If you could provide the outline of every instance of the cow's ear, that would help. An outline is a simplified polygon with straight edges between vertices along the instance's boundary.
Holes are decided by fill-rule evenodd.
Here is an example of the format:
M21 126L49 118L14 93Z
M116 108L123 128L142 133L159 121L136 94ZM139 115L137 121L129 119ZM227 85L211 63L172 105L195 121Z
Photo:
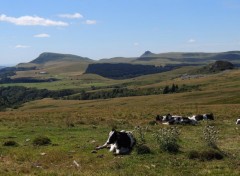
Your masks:
M112 128L112 131L116 131L115 128Z

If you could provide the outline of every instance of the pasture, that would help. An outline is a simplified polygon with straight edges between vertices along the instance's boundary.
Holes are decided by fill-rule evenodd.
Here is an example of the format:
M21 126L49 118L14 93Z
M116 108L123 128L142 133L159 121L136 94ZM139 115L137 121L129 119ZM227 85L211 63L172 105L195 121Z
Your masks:
M143 80L150 80L151 84L140 85L143 87L150 86L154 87L168 85L174 83L192 85L197 84L201 85L201 90L191 92L134 97L118 98L113 99L77 101L78 100L61 100L45 99L26 103L21 107L17 109L9 109L4 112L0 112L0 175L105 175L153 175L240 175L240 155L239 151L240 143L240 127L235 124L236 119L240 114L239 84L240 86L239 69L231 72L227 72L222 75L210 76L198 79L182 80L176 77L170 80L158 81L158 76L145 76L134 80L136 84L130 86L135 86ZM201 121L197 126L185 125L176 125L180 131L179 142L180 148L180 152L174 154L161 151L153 135L153 133L161 128L165 128L169 127L161 124L154 125L154 121L157 114L164 115L168 113L187 116L198 114L209 113L211 112L215 115L215 121ZM147 154L138 154L135 149L129 155L115 156L106 149L94 151L95 147L106 142L110 130L114 127L121 131L123 129L132 131L137 126L147 128L145 137L146 143L151 149L151 153ZM224 158L220 160L209 160L189 159L189 154L192 150L203 151L207 149L203 139L203 128L208 125L212 125L219 131L218 136L217 145L219 149L223 154ZM51 144L46 146L37 146L33 145L33 140L39 136L46 136L51 140ZM6 146L2 145L7 141L13 141L17 142L18 146ZM137 135L135 130L134 134Z

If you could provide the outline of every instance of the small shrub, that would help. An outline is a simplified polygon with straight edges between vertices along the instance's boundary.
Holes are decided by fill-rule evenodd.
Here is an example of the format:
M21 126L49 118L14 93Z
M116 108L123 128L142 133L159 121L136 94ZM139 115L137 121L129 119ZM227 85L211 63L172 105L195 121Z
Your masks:
M12 140L8 140L10 141L5 141L3 144L3 146L10 146L17 147L18 145L18 143Z
M33 141L33 145L40 146L47 145L51 144L51 140L47 137L43 136L38 136L40 137L36 137Z
M222 153L218 152L220 151L212 150L209 150L201 152L200 159L203 160L207 160L207 161L216 159L219 160L223 159L223 157Z
M137 154L148 154L152 151L150 149L146 144L145 136L148 129L148 127L145 128L138 126L134 128L136 129L135 130L137 141L136 148L135 146Z
M179 137L180 133L178 128L176 127L172 127L170 128L162 128L156 132L155 133L154 135L159 146L162 151L166 151L171 153L175 153L179 152L179 147L180 149L179 143L178 145Z
M136 150L137 154L147 154L151 153L151 151L149 147L147 145L143 144L141 145L136 145Z
M191 159L199 159L200 155L199 152L195 151L196 150L191 150L188 154L188 158Z
M220 151L212 149L208 149L210 150L205 150L200 152L196 151L193 151L195 150L189 152L188 154L188 158L191 159L198 159L202 161L208 161L215 160L213 159L219 160L223 159L224 156L223 155Z
M219 148L217 146L217 142L218 138L217 136L219 132L216 130L214 126L205 126L203 130L204 141L206 142L207 146L215 149Z
M148 129L148 127L144 128L140 126L136 126L138 127L135 127L135 132L137 140L137 144L140 145L147 143L146 142L145 138L146 132Z

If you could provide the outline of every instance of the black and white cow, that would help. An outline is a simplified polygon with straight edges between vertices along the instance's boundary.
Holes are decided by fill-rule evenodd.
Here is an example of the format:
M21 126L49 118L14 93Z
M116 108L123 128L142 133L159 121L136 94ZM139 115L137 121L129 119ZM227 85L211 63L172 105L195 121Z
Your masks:
M214 116L213 113L209 113L211 114L203 114L204 121L205 120L214 120Z
M236 123L237 125L240 124L240 118L236 120Z
M174 115L168 114L165 116L161 116L163 117L162 120L162 124L168 125L179 124L185 124L196 125L197 123L198 122L194 119L190 119L190 118L178 115Z
M194 115L191 117L188 118L191 119L198 121L205 120L214 120L214 116L213 113L208 113L210 114L202 114Z
M199 114L198 115L194 115L191 117L188 118L193 119L195 120L198 121L205 119L203 117L203 115Z
M96 148L98 150L110 146L110 152L115 152L117 154L128 154L132 149L136 142L136 141L132 133L133 132L123 131L125 130L119 131L114 130L116 129L112 129L112 131L110 131L108 139L105 144Z

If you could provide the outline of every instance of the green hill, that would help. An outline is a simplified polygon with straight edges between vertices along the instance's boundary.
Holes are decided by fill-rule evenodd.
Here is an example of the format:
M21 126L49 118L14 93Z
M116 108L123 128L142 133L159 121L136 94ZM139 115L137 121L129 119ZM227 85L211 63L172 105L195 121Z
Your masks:
M41 54L40 53L39 57L30 62L31 63L40 64L44 64L48 62L57 61L67 61L65 60L70 61L87 61L91 62L92 60L86 57L84 57L68 54L51 53L46 52Z
M21 63L16 66L19 67L31 67L35 66L37 68L36 69L23 72L17 72L17 74L15 77L43 77L48 77L52 75L52 74L57 75L73 75L80 74L84 73L86 69L88 66L88 64L94 62L94 61L88 58L70 54L66 54L52 53L47 52L40 54L37 58L28 63ZM38 73L48 73L44 75Z

